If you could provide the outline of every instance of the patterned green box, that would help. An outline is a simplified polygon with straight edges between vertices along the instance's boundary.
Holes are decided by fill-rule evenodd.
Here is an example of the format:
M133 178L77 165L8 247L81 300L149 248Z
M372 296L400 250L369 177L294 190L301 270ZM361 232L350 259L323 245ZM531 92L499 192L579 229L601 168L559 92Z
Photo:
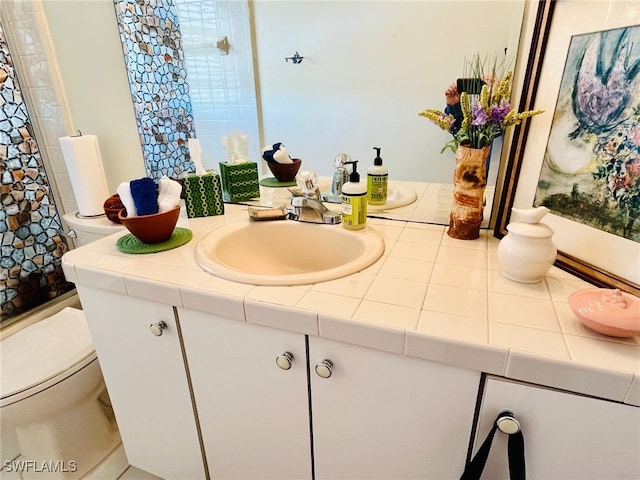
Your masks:
M202 175L188 174L183 179L183 190L187 214L188 218L220 215L224 215L224 203L222 193L221 179L217 172L212 171Z
M246 201L260 196L257 162L250 162L234 165L229 165L225 162L219 162L223 188L223 197L225 201L232 202Z

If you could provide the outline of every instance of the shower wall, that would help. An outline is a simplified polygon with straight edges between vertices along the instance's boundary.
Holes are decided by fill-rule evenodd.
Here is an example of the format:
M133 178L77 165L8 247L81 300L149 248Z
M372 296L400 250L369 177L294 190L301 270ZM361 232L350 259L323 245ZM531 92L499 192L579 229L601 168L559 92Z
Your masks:
M114 0L114 4L136 118L147 175L157 180L163 175L179 178L183 173L195 171L187 146L187 139L195 137L192 109L184 64L184 56L178 19L172 0L148 0L143 3L131 0Z
M0 21L0 201L2 205L0 212L0 301L1 307L0 322L4 323L8 320L72 289L73 285L65 280L61 267L61 258L68 248L42 159L32 123L29 116L12 57Z

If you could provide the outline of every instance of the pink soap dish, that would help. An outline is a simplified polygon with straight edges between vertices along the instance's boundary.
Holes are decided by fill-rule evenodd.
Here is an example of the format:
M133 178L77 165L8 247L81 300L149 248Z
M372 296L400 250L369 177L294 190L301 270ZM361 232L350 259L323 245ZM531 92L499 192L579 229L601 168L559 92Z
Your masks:
M573 292L568 298L568 303L582 324L599 333L614 337L630 337L640 334L640 298L616 289L591 288Z

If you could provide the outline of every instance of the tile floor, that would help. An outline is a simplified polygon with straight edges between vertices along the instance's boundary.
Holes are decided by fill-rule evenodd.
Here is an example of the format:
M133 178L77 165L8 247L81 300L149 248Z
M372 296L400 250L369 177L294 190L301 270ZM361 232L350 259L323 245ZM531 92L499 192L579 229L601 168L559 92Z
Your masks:
M118 447L90 472L81 479L84 480L162 480L156 476L129 465L123 446L119 443Z
M120 443L107 457L82 478L82 480L163 480L156 476L129 465L122 443ZM0 473L0 480L22 480L23 478L21 474L17 472L7 472L3 470Z

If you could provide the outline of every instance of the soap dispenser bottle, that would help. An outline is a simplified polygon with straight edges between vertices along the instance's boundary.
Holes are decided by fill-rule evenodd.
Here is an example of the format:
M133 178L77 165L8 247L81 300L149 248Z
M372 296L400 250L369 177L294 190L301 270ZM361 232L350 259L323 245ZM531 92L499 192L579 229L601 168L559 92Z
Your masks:
M374 165L370 167L367 172L367 189L368 203L372 205L383 205L387 202L388 180L388 171L387 167L383 166L383 161L380 155L381 147L373 147L376 152L376 157L374 160Z
M342 222L344 227L348 229L355 230L364 228L366 223L367 209L367 186L366 182L360 180L360 175L357 171L357 161L345 162L352 165L352 172L349 178L349 182L345 183L342 188L342 210L343 218Z

